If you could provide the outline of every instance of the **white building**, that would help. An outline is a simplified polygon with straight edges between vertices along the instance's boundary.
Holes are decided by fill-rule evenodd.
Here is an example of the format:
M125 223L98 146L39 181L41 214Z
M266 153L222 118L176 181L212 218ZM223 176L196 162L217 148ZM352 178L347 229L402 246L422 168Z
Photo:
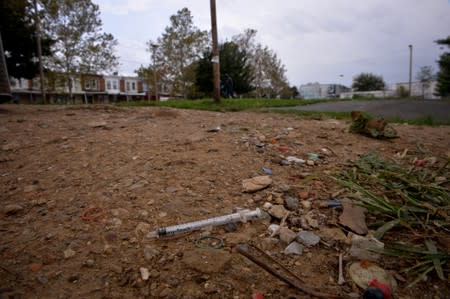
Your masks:
M310 83L299 86L299 92L301 97L305 99L320 99L335 98L339 98L340 94L344 92L351 90L345 86L338 84L328 84Z

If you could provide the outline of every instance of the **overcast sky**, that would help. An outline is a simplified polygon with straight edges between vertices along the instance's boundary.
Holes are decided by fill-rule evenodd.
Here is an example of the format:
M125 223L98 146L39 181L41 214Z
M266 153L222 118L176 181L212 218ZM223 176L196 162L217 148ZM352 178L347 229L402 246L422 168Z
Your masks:
M248 28L257 29L257 40L275 51L287 69L287 76L291 85L298 85L310 82L351 84L353 77L361 72L371 72L383 76L387 83L404 82L408 81L409 67L409 44L413 44L413 78L421 66L431 65L437 70L436 60L443 51L433 41L450 35L450 0L242 0L217 0L217 11L219 38L222 42ZM192 13L195 25L203 30L210 30L211 25L209 0L94 0L100 7L105 32L111 33L119 40L118 53L121 63L119 71L123 74L130 74L142 64L146 65L150 64L150 55L146 50L146 41L159 37L169 23L169 17L184 7L188 7Z

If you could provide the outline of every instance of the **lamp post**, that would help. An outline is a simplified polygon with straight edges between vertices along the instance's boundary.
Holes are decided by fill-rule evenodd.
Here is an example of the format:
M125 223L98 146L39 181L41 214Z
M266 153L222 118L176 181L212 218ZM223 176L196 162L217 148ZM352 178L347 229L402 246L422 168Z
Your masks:
M410 51L410 55L409 72L409 97L413 96L412 95L412 57L413 47L410 43L409 47Z
M216 4L216 0L210 0L211 19L212 37L212 52L213 58L212 56L213 74L213 96L216 103L221 103L220 94L220 61L219 57L218 36L217 27Z
M151 44L153 61L153 75L154 91L155 101L158 101L158 91L157 80L156 61L156 53L158 46L157 44Z

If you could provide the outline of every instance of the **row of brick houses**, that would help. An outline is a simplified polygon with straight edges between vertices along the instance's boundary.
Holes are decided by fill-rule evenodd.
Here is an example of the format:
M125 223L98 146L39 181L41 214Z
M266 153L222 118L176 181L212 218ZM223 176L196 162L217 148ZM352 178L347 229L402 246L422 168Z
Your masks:
M143 78L137 77L113 75L104 75L84 74L74 77L69 80L65 79L61 75L47 74L45 78L47 99L52 103L72 103L76 104L87 103L110 103L122 101L128 101L147 100L152 97L152 92L151 87ZM21 79L11 78L11 90L14 102L27 103L36 103L41 101L41 90L39 78L30 79ZM168 94L161 92L158 97L167 97ZM68 82L71 82L72 88L71 97L69 89ZM164 90L160 86L159 90Z

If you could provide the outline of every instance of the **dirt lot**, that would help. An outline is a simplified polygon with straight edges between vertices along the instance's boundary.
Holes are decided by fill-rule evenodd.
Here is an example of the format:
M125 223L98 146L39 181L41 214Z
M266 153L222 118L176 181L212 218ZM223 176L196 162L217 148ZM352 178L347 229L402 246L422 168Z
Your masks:
M281 282L232 249L240 242L249 242L264 249L275 259L300 276L305 286L348 298L361 296L362 290L355 286L345 272L347 283L338 286L338 255L349 248L336 233L324 242L304 250L303 255L285 255L283 242L268 244L268 225L281 222L274 218L233 226L210 228L169 239L147 239L145 233L156 228L231 213L237 208L261 209L266 202L281 203L288 196L305 199L314 205L311 211L304 207L293 210L286 224L296 232L302 229L300 221L306 214L319 224L310 230L320 235L336 226L339 208L315 209L314 202L328 199L340 188L328 176L365 152L378 149L384 157L392 157L408 148L411 155L419 155L418 146L430 156L446 160L450 146L450 127L427 127L395 125L401 138L387 141L376 140L348 133L348 122L332 120L304 120L288 116L266 113L220 113L152 108L129 109L106 106L75 107L4 105L0 107L0 193L2 205L0 217L0 298L249 298L258 290L267 298L313 298ZM434 276L411 289L404 289L405 283L400 281L396 294L398 298L445 298L450 292L449 282L441 282ZM263 166L273 170L273 182L269 188L253 193L242 193L242 180L264 174ZM307 160L309 153L319 153L323 148L327 154L313 165L280 165L280 155L290 155ZM194 244L205 230L224 240L222 249L200 249ZM395 263L386 258L377 264L395 273ZM92 214L91 207L97 207L98 217ZM220 132L207 132L220 125ZM347 256L344 266L351 262Z

